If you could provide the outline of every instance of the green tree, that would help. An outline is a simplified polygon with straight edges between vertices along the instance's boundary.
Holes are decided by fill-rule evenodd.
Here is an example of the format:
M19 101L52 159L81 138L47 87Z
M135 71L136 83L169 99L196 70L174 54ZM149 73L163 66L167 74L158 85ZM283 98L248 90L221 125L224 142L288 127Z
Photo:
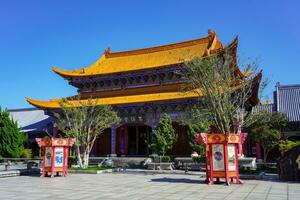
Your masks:
M281 113L277 112L272 112L272 113L265 111L260 111L262 112L252 113L248 118L254 122L251 125L246 128L246 130L249 134L249 135L255 142L260 144L263 148L264 160L265 163L267 159L269 152L273 149L277 147L279 147L280 139L280 134L283 128L286 127L288 121L285 115Z
M80 101L78 97L78 101L68 100L64 100L61 104L62 113L56 114L55 115L57 119L56 121L56 125L59 129L65 133L67 137L71 137L76 139L75 146L77 159L80 167L87 168L89 163L89 155L92 149L94 143L97 137L102 134L105 129L110 127L114 124L119 123L120 119L118 116L116 111L113 111L111 107L106 105L98 105L97 100L89 99Z
M282 153L284 153L296 147L300 146L300 141L287 140L283 140L279 142L279 148Z
M156 152L161 156L165 156L167 150L172 149L173 146L177 140L177 133L176 135L174 128L173 130L172 122L168 114L164 113L161 117L157 126L154 131L154 134L152 140L153 140L150 146L150 148L154 150Z
M24 143L27 139L27 135L26 135L22 132L18 126L17 122L10 118L9 114L6 110L2 110L0 106L0 157L8 157L19 158L22 154L24 150Z
M247 113L245 110L246 105L252 92L253 84L253 79L258 76L255 75L256 63L247 64L244 71L252 71L251 75L246 77L241 73L237 73L236 62L235 58L226 49L225 52L215 55L209 56L205 58L195 58L185 63L183 70L179 72L188 83L185 88L182 89L185 91L193 91L198 94L199 100L207 110L213 123L213 126L221 132L219 133L238 133L246 123L246 117Z
M195 135L201 133L207 133L211 124L211 123L208 116L206 114L207 112L200 109L194 108L193 108L191 114L192 112L192 116L191 120L188 119L191 119L187 117L186 122L184 122L188 127L187 133L188 133L190 147L195 151L201 154L201 155L205 155L204 146L205 145L199 144L193 139L195 139Z

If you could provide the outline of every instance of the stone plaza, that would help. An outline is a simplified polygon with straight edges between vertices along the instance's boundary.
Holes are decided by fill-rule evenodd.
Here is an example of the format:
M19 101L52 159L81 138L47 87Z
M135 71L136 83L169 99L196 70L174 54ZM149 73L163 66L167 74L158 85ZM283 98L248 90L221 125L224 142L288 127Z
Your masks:
M293 200L299 199L300 193L300 183L295 183L281 182L274 180L243 180L243 185L232 184L228 187L223 184L208 185L204 183L204 178L197 175L171 174L115 173L106 173L97 175L87 174L71 174L65 178L61 177L49 178L41 178L34 176L24 176L4 178L0 178L0 199L25 199L35 200L42 199L109 199L128 199L132 200L139 199L208 199L253 199L258 200L263 199L282 200L286 199Z

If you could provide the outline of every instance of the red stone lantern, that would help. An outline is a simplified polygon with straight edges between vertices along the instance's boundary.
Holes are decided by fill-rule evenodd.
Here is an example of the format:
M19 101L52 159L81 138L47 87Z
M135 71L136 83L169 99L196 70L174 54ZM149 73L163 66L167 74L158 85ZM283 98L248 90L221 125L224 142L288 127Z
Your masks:
M242 184L239 178L238 159L238 145L243 144L247 136L247 133L233 134L210 134L203 133L195 135L196 141L200 144L204 144L206 151L206 181L209 185L214 184L214 177L219 181L220 178L224 178L226 185L229 185L229 178L232 182L234 178L237 184Z
M74 144L75 140L76 139L70 138L36 138L36 142L38 143L39 147L44 149L42 173L41 177L43 177L50 172L52 178L57 173L61 172L63 176L67 176L68 172L68 157L69 147L70 147Z

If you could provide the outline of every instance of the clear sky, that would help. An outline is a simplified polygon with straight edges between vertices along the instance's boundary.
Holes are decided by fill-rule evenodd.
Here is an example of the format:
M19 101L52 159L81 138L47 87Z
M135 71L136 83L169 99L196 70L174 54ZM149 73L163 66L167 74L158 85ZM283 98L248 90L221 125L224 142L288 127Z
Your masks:
M113 51L121 51L183 41L206 36L209 28L214 30L223 44L227 44L233 40L235 36L239 35L239 56L241 60L258 59L260 68L264 70L264 75L270 78L271 82L266 92L271 97L275 83L288 84L300 83L300 1L278 0L267 1L257 0L238 1L164 0L102 0L93 1L57 0L0 0L0 106L10 108L20 108L31 107L23 98L28 97L45 100L52 98L65 97L76 93L76 89L69 85L66 81L51 70L52 65L64 69L75 69L84 67L93 63L98 59L107 47L111 47Z

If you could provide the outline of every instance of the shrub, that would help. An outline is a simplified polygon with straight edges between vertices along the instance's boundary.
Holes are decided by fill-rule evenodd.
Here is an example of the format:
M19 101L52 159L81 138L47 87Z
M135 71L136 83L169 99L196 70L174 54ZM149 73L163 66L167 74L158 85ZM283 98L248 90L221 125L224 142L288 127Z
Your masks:
M170 162L171 159L170 156L162 156L161 158L161 162L168 162L166 163Z
M206 158L207 157L201 156L193 156L192 159L193 162L198 163L204 163Z
M2 110L0 106L0 155L3 157L9 157L18 158L21 156L24 149L24 143L27 139L27 135L21 131L17 123L17 122L12 119L11 119L9 114L6 110Z
M300 141L295 141L288 140L280 142L279 146L281 151L286 152L294 148L295 147L300 146Z
M77 158L74 156L69 156L68 159L68 166L71 167L71 165L75 165L77 162Z
M32 158L33 157L32 150L33 149L24 149L21 155L22 158Z
M172 125L172 121L169 115L165 113L161 116L161 117L157 126L154 131L153 138L151 139L152 144L149 145L149 146L154 152L160 154L158 155L164 156L168 150L172 149L177 140L177 135Z

